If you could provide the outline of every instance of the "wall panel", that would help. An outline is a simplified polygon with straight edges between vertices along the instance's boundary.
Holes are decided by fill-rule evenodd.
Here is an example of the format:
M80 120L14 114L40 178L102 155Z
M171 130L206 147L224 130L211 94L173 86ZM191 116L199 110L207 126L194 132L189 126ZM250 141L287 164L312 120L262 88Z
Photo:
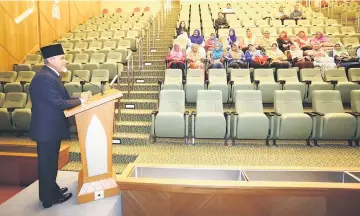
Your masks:
M32 5L28 2L0 2L0 24L1 28L0 35L0 46L2 47L1 54L1 60L0 66L1 70L12 70L14 63L20 63L26 55L34 50L38 49L38 34L37 15L36 11L30 15L24 20L18 24L15 23L14 19L19 15L28 9ZM7 59L6 61L2 59Z
M100 14L100 5L98 1L70 1L70 17L71 15L70 22L70 29L73 29L78 25L85 22L88 19L92 17Z

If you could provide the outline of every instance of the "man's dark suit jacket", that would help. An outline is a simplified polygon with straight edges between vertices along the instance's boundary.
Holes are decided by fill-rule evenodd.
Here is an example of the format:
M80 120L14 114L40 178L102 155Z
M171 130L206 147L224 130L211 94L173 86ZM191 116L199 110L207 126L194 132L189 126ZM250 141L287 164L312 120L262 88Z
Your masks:
M32 102L32 110L31 127L30 131L32 140L39 142L57 141L68 138L70 135L70 127L69 122L64 115L63 111L81 104L80 99L70 99L70 98L59 76L53 70L46 66L45 66L33 77L30 87L30 94Z

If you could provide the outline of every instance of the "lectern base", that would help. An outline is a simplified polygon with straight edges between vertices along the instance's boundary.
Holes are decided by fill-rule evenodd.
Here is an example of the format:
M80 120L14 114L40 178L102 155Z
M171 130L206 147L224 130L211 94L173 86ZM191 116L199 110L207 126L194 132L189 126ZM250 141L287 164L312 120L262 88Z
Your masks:
M79 204L81 204L86 203L120 194L120 190L116 182L115 170L113 173L114 174L112 178L96 181L89 183L84 183L83 180L83 170L80 170L78 176L77 200Z

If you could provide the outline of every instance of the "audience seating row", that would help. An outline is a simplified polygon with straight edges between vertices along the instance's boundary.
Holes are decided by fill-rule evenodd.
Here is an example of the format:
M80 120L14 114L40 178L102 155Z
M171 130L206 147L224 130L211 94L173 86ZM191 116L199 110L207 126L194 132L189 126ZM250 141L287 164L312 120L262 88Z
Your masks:
M311 141L318 147L318 140L347 140L350 146L355 141L355 145L360 145L358 141L360 136L359 128L360 124L359 111L360 90L355 90L351 92L353 112L345 113L342 103L340 91L334 90L318 90L314 91L312 100L313 106L313 112L304 112L301 95L300 91L292 90L276 90L274 93L274 112L264 112L262 101L262 92L257 90L237 90L235 100L235 110L232 114L223 111L222 98L222 93L218 90L198 90L197 97L196 112L191 113L191 132L192 144L195 144L195 138L206 138L225 139L225 145L230 137L234 145L237 139L244 140L254 139L265 140L268 146L272 139L272 144L276 146L276 140L306 140L307 146L312 146ZM172 137L185 138L186 145L188 144L189 120L189 112L185 110L185 92L182 90L169 90L160 92L159 110L152 112L152 122L151 137L155 142L157 137Z
M237 90L260 90L262 93L262 101L265 103L274 103L274 92L277 90L295 90L299 91L302 102L311 104L312 100L313 91L318 90L338 90L341 94L342 102L346 103L350 103L350 92L360 88L360 69L356 68L349 69L349 80L347 77L344 69L329 69L324 72L324 79L322 75L320 68L306 69L302 69L298 75L297 68L289 69L278 69L276 74L277 78L277 82L275 82L273 69L255 69L252 82L249 69L232 69L229 73L230 78L227 80L227 74L225 69L208 69L208 79L205 79L204 71L199 69L187 69L186 80L183 80L182 70L178 69L167 69L165 72L165 77L164 81L159 81L159 90L185 90L186 102L193 103L197 102L197 92L200 90L221 90L223 103L234 102Z

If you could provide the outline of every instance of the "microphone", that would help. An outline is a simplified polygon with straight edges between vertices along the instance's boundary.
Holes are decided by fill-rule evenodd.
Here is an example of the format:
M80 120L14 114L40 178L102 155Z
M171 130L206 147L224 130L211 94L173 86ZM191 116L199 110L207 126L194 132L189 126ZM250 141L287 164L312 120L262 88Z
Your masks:
M76 74L74 74L74 76L91 85L95 87L100 90L102 96L103 95L104 95L102 87L97 87L99 86L95 85L92 83L84 79ZM102 85L104 81L101 81L101 83Z

